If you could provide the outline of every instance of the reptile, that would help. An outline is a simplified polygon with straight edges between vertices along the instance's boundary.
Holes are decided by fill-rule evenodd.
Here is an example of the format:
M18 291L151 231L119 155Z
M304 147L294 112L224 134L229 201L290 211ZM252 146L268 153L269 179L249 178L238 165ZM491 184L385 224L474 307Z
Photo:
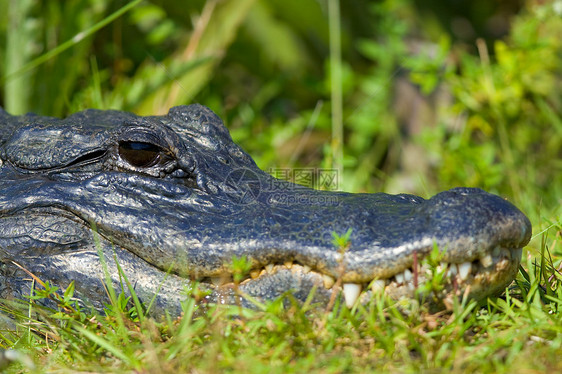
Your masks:
M65 289L74 280L75 297L101 310L107 301L107 285L119 288L126 278L141 301L155 314L179 315L186 292L196 284L203 292L199 302L233 304L243 295L242 305L252 305L248 300L268 301L291 292L296 299L305 300L314 289L314 301L323 304L341 288L347 306L370 299L375 293L383 291L395 298L416 297L416 291L438 267L445 275L444 288L437 298L444 300L456 294L478 299L501 292L516 277L522 252L531 235L531 225L526 215L505 199L476 188L457 187L427 199L409 194L355 193L315 190L275 178L258 168L252 158L233 142L221 119L205 106L195 105L172 107L166 116L141 116L117 110L84 110L62 119L31 114L13 116L0 109L0 299L22 299L43 281ZM232 260L244 258L250 269L244 278L234 283ZM440 264L431 268L425 260L435 247L440 249ZM333 235L350 231L346 246L334 246Z

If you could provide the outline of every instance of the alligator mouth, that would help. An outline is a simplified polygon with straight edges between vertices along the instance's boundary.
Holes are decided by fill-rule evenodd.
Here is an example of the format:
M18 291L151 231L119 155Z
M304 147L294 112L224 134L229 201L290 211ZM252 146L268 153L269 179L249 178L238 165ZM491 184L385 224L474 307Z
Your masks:
M454 297L466 297L479 300L501 292L514 278L517 273L522 253L522 248L509 248L497 246L481 258L461 263L453 263L441 262L432 264L429 260L423 259L387 278L375 279L359 283L349 283L341 280L346 272L344 268L339 280L331 276L294 261L289 261L282 263L269 264L263 267L254 269L239 284L240 288L250 285L254 285L281 274L295 278L307 277L314 285L330 292L343 292L345 303L350 309L358 300L362 303L368 302L374 295L384 293L393 299L412 298L428 295L431 300L426 300L433 304L437 303L442 306L448 307L452 305ZM217 291L234 288L234 283L229 273L222 276L205 278L200 281L209 284Z

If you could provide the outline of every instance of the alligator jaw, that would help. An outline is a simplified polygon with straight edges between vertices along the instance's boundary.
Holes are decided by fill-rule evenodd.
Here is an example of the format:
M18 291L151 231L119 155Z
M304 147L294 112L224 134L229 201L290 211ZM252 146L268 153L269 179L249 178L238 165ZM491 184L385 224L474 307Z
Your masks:
M501 292L512 280L517 273L522 253L522 248L513 249L498 246L481 258L461 263L451 263L441 262L437 265L433 266L423 259L418 263L387 278L375 279L360 283L344 282L340 279L339 285L335 278L304 265L289 261L281 264L269 264L264 267L250 271L247 278L240 283L241 290L246 286L259 287L260 282L270 283L274 277L281 275L298 279L306 277L317 287L330 292L338 292L342 290L346 305L350 308L359 300L364 303L371 299L373 295L383 292L393 299L415 298L417 290L426 289L426 284L436 277L444 277L440 284L442 288L438 290L433 289L429 299L432 304L438 303L446 307L452 305L452 300L456 296L478 299ZM230 274L224 274L223 276L213 277L203 279L203 283L211 283L214 290L220 294L235 287ZM344 273L341 278L346 278Z

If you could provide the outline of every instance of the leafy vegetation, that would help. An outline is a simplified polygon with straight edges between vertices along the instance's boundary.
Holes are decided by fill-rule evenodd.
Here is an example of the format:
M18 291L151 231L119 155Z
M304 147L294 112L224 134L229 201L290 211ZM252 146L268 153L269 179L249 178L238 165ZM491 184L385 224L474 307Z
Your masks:
M222 116L234 137L264 169L299 167L340 168L340 188L350 191L411 192L425 196L458 185L481 187L506 197L530 216L535 235L526 250L520 276L505 296L480 303L466 302L436 314L413 302L397 304L382 297L351 310L335 306L329 314L291 302L285 308L280 300L254 311L225 307L202 310L195 305L196 295L186 300L183 319L158 322L137 313L135 303L115 294L105 317L80 308L68 288L52 312L35 306L0 334L0 347L17 350L0 357L0 363L11 362L8 372L62 370L174 372L194 371L275 372L454 371L510 372L520 370L560 371L562 289L560 285L562 222L562 1L493 2L474 0L457 9L455 4L421 0L358 0L351 2L300 0L144 1L92 0L65 2L46 0L41 2L0 0L0 41L0 103L12 114L31 112L59 117L88 107L129 110L142 114L166 113L170 106L200 101ZM48 283L44 293L32 297L55 297Z

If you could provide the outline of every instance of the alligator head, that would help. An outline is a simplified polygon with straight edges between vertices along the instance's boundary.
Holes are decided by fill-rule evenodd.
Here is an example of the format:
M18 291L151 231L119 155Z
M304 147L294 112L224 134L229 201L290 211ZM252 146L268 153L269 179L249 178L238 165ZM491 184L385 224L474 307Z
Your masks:
M337 278L342 283L347 304L354 304L361 289L365 298L382 289L396 297L414 297L415 288L424 281L428 269L421 266L423 259L437 245L442 251L442 262L450 279L442 298L457 291L478 299L499 292L516 276L523 246L530 240L531 224L524 214L506 200L478 189L458 188L437 194L428 200L412 195L356 194L313 190L274 178L259 169L251 158L233 141L219 118L207 108L199 105L173 107L167 115L143 117L120 111L87 110L62 119L32 115L14 116L0 111L0 298L21 297L30 292L32 277L64 287L74 279L78 296L101 308L105 299L103 262L115 286L120 282L119 264L140 298L147 303L155 296L155 310L177 313L184 288L196 280L208 293L208 302L235 303L230 263L234 257L246 257L252 267L248 277L239 284L238 290L261 300L277 297L290 290L298 299L305 299L314 286L317 301L327 301ZM348 248L344 252L333 246L332 233L342 234L351 229Z

